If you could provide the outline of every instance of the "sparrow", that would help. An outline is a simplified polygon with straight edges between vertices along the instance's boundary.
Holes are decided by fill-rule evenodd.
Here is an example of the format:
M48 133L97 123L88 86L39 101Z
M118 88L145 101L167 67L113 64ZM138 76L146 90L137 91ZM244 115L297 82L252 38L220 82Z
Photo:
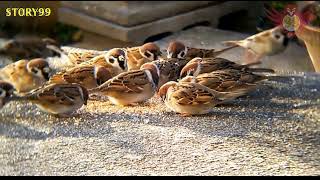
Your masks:
M160 50L159 46L154 43L150 42L148 43L143 44L145 45L135 47L127 48L125 48L126 53L128 62L128 70L138 70L144 63L151 62L156 60L160 57L162 53Z
M88 61L97 56L104 54L105 54L109 51L101 51L85 49L81 48L77 48L73 47L64 46L60 48L63 50L63 51L68 57L72 64L73 63L74 65L78 65L84 62Z
M44 58L58 55L57 50L59 51L59 47L60 45L54 40L50 38L43 38L32 36L18 36L12 39L7 39L3 42L1 43L0 48L0 54L2 54L10 56L14 59L27 59L40 58L38 57Z
M89 92L91 94L93 93L98 95L107 96L110 101L114 104L123 106L130 105L148 100L154 95L157 90L159 80L159 76L160 72L158 68L155 64L151 63L147 63L143 65L142 64L141 69L124 72L114 77L98 87L93 89L90 89Z
M33 103L42 111L53 115L62 116L73 112L82 107L83 105L87 105L88 93L87 89L82 86L78 84L72 83L74 84L51 84L45 85L26 94L22 96L15 96L12 100L19 101L25 101Z
M242 47L246 49L245 54L245 59L246 63L250 63L254 62L261 61L261 58L265 56L271 56L280 53L284 51L288 45L289 41L289 39L283 29L283 28L278 26L274 28L266 30L251 36L243 40L231 41L224 41L223 44L233 47L237 46Z
M191 82L180 82L170 81L163 85L159 90L158 94L162 99L165 103L165 105L173 111L179 113L183 116L206 114L212 111L212 110L216 105L224 103L242 95L247 92L241 90L237 91L227 92L219 92L197 83Z
M274 70L265 68L250 68L250 66L254 65L259 64L259 62L255 62L244 65L241 65L229 60L222 58L216 57L218 58L195 58L189 61L182 69L180 73L180 78L182 78L188 75L192 75L196 76L200 74L207 73L218 70L228 69L247 70L245 71L256 72L265 72L274 73Z
M295 33L295 34L299 39L303 40L306 46L308 53L313 64L314 68L316 72L320 72L320 28L302 24L299 28Z
M11 98L13 95L15 90L13 86L9 83L4 81L0 81L0 109L4 108L2 107L5 106L10 100L11 102Z
M219 70L208 73L201 74L195 77L193 76L187 76L180 80L179 82L195 82L197 83L205 86L216 91L223 92L232 92L241 89L245 91L249 92L253 90L257 87L258 83L264 80L268 79L268 77L263 75L254 74L254 73L243 70L229 69L225 69L223 70Z
M128 63L125 50L118 48L114 48L108 51L108 52L97 56L88 61L79 64L80 66L85 65L97 65L105 67L110 72L112 77L113 77L119 74L128 70Z
M189 47L185 46L182 42L177 41L173 41L171 42L170 42L168 47L167 50L167 58L179 58L192 59L196 57L204 58L215 57L237 46L234 46L228 47L224 49L219 50L213 49L204 49Z
M91 89L99 86L108 80L112 78L110 71L106 68L102 66L96 65L97 66L91 65L84 65L82 66L77 66L73 68L67 70L63 72L60 72L54 75L49 79L48 84L59 83L76 83L81 85L87 89Z
M158 67L160 71L160 75L158 87L160 88L161 86L167 82L171 81L175 81L179 79L180 75L180 72L185 65L190 61L186 59L172 58L164 58L162 59L151 62L154 64Z
M24 93L32 90L37 88L41 86L47 81L49 80L49 75L50 77L51 70L48 63L43 59L41 58L36 58L38 59L26 60L20 60L14 63L8 65L1 69L0 70L0 79L7 82L11 83L14 86L18 93Z

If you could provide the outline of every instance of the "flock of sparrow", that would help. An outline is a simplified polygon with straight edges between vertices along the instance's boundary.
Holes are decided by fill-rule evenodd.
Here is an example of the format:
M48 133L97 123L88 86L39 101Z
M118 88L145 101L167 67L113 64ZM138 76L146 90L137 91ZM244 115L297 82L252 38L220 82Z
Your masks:
M283 51L289 42L281 28L276 27L249 37L243 40L223 42L229 46L221 50L209 49L201 49L187 46L180 41L171 41L164 53L156 44L151 42L138 47L122 48L114 48L107 51L99 51L61 46L56 46L51 39L40 39L45 46L44 50L40 46L31 48L30 44L15 40L9 42L2 47L2 51L12 51L18 47L28 48L32 51L40 51L49 50L59 53L59 58L43 57L28 60L23 59L3 67L0 71L0 109L11 101L25 101L34 103L39 109L50 114L61 116L72 113L87 104L88 99L97 96L107 97L113 104L121 106L134 105L144 102L156 95L160 96L168 108L184 116L209 113L217 105L237 98L255 90L261 81L268 80L268 75L262 73L274 73L271 69L251 67L258 64L257 58L242 65L218 56L236 47L242 47L257 57L272 55Z

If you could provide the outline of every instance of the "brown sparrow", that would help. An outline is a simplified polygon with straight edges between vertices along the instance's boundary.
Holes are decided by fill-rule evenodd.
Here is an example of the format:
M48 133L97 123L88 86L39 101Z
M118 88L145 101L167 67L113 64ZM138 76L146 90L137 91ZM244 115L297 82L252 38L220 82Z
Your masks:
M162 53L161 54L160 48L154 43L150 42L141 46L128 48L125 49L127 55L128 63L128 70L138 70L144 63L151 62L157 60Z
M181 78L186 76L188 75L192 75L196 76L200 74L207 73L218 70L229 69L245 70L253 72L267 72L274 73L274 70L265 68L250 68L250 66L255 65L260 63L256 62L244 65L241 65L229 60L222 58L217 58L219 57L215 58L195 58L188 62L185 66L181 71L180 76Z
M96 88L89 90L89 93L92 93L104 96L107 96L110 101L114 104L119 105L130 105L136 103L142 102L147 100L153 96L157 90L158 82L160 73L158 68L155 64L151 63L147 63L142 65L140 70L135 70L124 72L113 78L109 80L100 86Z
M97 65L105 67L107 69L108 69L112 76L113 77L119 74L128 70L128 62L126 57L126 53L123 49L117 48L116 48L109 50L107 53L99 55L95 57L88 61L82 63L79 65Z
M90 60L95 57L100 55L105 54L108 52L106 51L102 51L92 50L79 48L64 46L61 48L66 55L67 53L67 55L70 60L74 65L78 65L82 63Z
M154 63L159 68L160 72L159 84L158 87L160 87L164 84L169 81L174 81L178 80L180 76L180 72L183 67L188 63L188 60L186 59L170 58L166 59L166 58L164 59L158 60L151 62Z
M78 109L87 104L88 96L88 92L85 88L78 84L50 84L41 87L30 92L22 96L17 96L13 98L13 100L20 101L29 101L35 104L38 108L47 113L57 115L62 115L70 113Z
M13 86L11 84L4 81L0 81L0 109L2 109L4 105L6 105L11 99L11 95L12 97L13 93L15 90Z
M314 68L316 72L320 72L320 28L314 27L308 25L304 25L302 24L295 33L298 38L304 41L305 44L308 52L313 64Z
M270 29L251 36L243 40L233 41L226 41L222 42L226 45L230 45L232 47L237 46L242 47L246 49L245 60L248 63L256 62L260 60L262 57L266 56L270 56L283 52L286 48L288 46L289 40L282 27L276 27L271 29Z
M9 39L4 43L0 46L0 53L3 54L8 55L15 59L29 59L42 57L43 58L44 58L57 55L56 49L59 49L59 45L55 40L48 38L42 38L31 36L21 36L13 39Z
M192 59L196 57L204 58L215 57L223 53L224 52L233 48L237 46L230 47L220 50L210 49L206 49L194 48L185 46L182 42L176 41L171 41L167 49L167 58L175 58Z
M59 83L76 83L81 85L87 89L91 89L99 86L108 80L112 78L110 71L106 68L102 66L96 65L98 66L88 65L84 65L82 66L77 66L73 68L67 70L63 72L60 72L52 76L49 81L48 84Z
M27 60L21 60L6 66L0 70L0 79L3 79L2 80L10 83L14 86L18 93L23 93L32 90L41 86L47 81L49 80L49 75L51 72L51 70L48 64L44 59L38 58L39 59L34 59L29 61Z
M211 89L221 92L229 92L236 91L240 89L247 90L247 92L249 92L254 89L255 89L258 84L260 81L268 79L268 77L263 75L254 74L254 73L242 70L230 69L226 69L222 70L214 71L213 72L201 74L195 77L191 76L187 76L180 80L179 82L195 82L210 88Z
M219 92L197 83L190 82L183 82L179 83L174 81L170 81L163 85L159 90L158 94L164 101L167 107L174 111L183 115L184 116L203 114L209 113L217 104L221 104L228 101L245 94L245 92L241 90L237 91L229 92Z

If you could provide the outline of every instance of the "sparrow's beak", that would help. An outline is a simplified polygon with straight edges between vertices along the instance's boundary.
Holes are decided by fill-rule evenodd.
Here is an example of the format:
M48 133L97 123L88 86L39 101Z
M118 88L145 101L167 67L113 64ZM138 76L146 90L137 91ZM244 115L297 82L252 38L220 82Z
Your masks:
M181 79L186 76L194 73L198 67L198 62L195 62L188 64L182 69L180 73L180 77Z

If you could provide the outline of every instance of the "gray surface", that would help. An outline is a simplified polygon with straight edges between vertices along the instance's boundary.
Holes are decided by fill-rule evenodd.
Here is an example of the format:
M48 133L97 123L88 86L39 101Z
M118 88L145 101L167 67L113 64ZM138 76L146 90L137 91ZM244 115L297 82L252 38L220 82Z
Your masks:
M159 98L155 97L145 104L135 107L126 107L122 108L112 105L108 102L90 101L88 105L76 112L74 117L59 119L43 113L31 104L24 104L10 103L0 111L0 175L320 175L320 75L315 73L302 76L298 72L296 78L285 78L278 82L269 82L247 97L242 98L222 107L215 107L214 112L207 115L195 117L181 117L167 109ZM205 28L195 28L173 36L188 42L192 45L204 47L219 47L219 40L238 38L245 35L231 32L221 31ZM298 48L294 51L296 57L279 55L283 57L281 62L290 64L292 58L297 58L297 53L303 58L304 49ZM236 61L239 56L239 48L224 55ZM283 67L289 71L296 71L301 66L288 66L294 69ZM158 43L164 48L171 37Z
M66 7L78 11L80 11L90 16L96 17L100 19L112 22L119 25L126 26L133 26L157 20L193 10L199 8L220 2L208 1L152 1L108 1L103 2L99 1L62 1L61 3L62 7Z
M86 31L93 32L103 36L111 37L115 39L127 42L141 42L145 41L148 37L168 32L176 32L182 29L187 26L197 23L206 21L211 23L214 28L218 25L218 19L223 16L232 12L240 10L247 9L247 1L238 2L234 1L230 1L221 4L209 6L177 14L167 13L171 15L171 16L155 20L154 21L132 26L125 26L116 24L87 14L67 7L63 7L59 9L59 21L63 23L75 26ZM139 15L132 18L142 18Z
M7 175L320 175L319 133L320 103L320 75L311 75L306 77L290 78L279 83L271 83L267 86L261 86L257 92L250 94L249 98L243 98L223 107L216 107L213 113L204 116L183 118L168 110L158 98L154 98L146 104L136 107L129 107L121 108L111 105L107 102L89 102L88 106L78 111L73 118L58 119L40 112L33 105L10 103L1 111L0 118L0 175Z

